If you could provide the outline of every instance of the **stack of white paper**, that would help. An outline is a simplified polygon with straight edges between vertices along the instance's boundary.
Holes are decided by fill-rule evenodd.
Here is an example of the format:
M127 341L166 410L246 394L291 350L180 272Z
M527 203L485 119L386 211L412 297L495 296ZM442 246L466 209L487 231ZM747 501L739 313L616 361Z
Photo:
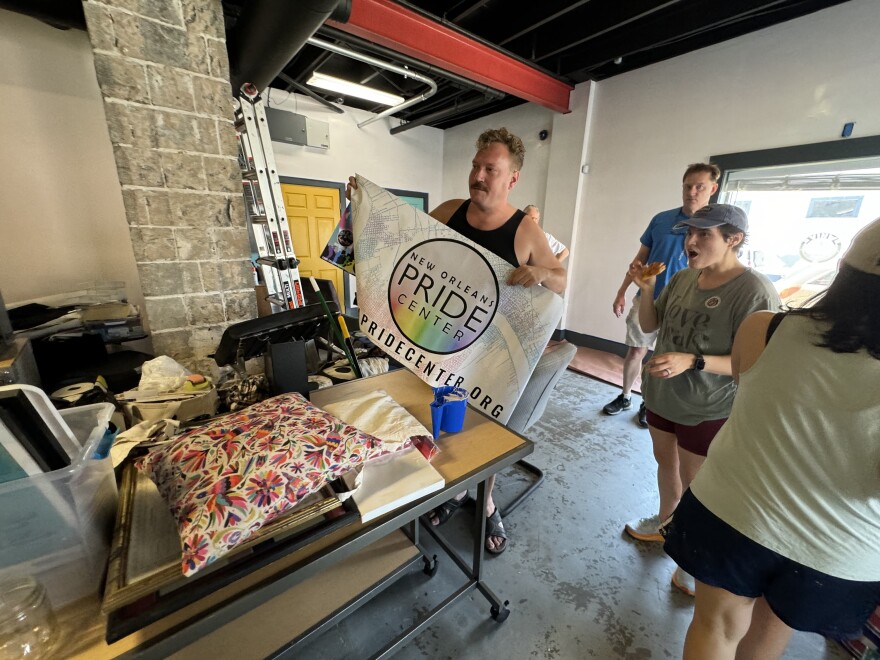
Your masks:
M442 488L445 484L443 477L418 450L409 449L368 462L363 468L361 485L352 496L361 514L362 522L366 523L403 505L421 498Z

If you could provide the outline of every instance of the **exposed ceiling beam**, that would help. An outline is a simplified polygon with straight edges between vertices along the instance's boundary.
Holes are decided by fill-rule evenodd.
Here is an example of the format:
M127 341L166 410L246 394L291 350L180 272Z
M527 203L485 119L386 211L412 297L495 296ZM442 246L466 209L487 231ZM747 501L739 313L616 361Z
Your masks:
M289 84L288 91L291 89L295 89L301 93L309 96L331 110L339 114L343 114L344 110L336 105L328 101L312 90L286 75L283 71L277 76Z
M351 14L347 23L328 21L333 27L458 74L467 78L559 112L569 113L569 95L573 87L518 60L388 0L352 0Z
M654 7L637 15L629 17L625 20L572 42L536 58L536 62L567 51L575 47L596 39L603 35L621 28L627 25L641 20L651 15L662 11L682 1L683 0L669 0L662 4Z
M462 21L467 18L471 14L487 5L492 0L480 0L461 13L455 16L450 19L453 23L458 23Z
M492 99L484 97L478 97L460 104L457 103L452 106L401 124L390 129L390 134L395 135L407 130L433 122L441 120L457 114L477 108L492 102Z
M418 108L418 112L412 112L407 116L403 118L408 121L412 121L412 115L418 117L433 112L438 108L459 104L458 98L472 93L471 89L455 89L448 85L441 86L441 91L445 92L442 98L438 98L439 95L428 101L422 104ZM492 99L497 101L497 98Z
M602 38L589 44L583 44L562 56L587 64L582 71L588 73L607 65L616 58L621 58L624 63L644 52L657 51L683 41L692 41L717 30L726 35L703 40L707 43L716 43L735 36L736 25L757 16L772 12L788 4L790 0L741 0L735 13L732 8L733 3L721 4L708 0L700 12L681 7L666 15L669 27L660 38L650 24L634 25L627 31L627 40L621 40L621 47L616 47L614 35L603 34ZM689 46L688 51L695 49Z
M330 59L333 55L327 51L317 50L315 56L309 61L297 66L296 75L295 77L300 80L308 80L311 75ZM285 66L285 71L288 69Z
M592 0L580 0L580 1L572 3L566 7L538 21L534 22L524 29L499 41L498 45L504 45L514 40L532 32L540 27L557 19L573 11L590 2Z
M500 111L520 105L525 102L509 95L505 99L498 101L491 102L485 105L470 111L462 111L446 120L439 120L432 123L433 126L442 130L493 114Z

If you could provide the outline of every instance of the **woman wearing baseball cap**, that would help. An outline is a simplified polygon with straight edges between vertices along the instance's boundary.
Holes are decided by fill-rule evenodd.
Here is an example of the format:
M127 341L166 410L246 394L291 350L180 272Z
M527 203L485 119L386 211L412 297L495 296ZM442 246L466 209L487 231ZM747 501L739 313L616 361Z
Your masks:
M715 438L706 460L666 527L665 550L697 580L695 613L685 643L684 658L777 658L783 653L793 628L839 638L857 637L868 616L880 602L880 280L880 218L857 234L830 289L811 307L776 315L766 312L753 314L742 324L733 347L732 364L739 386L730 418Z
M654 354L646 364L642 387L654 453L658 463L659 521L666 520L704 461L710 444L730 413L736 388L731 373L731 350L735 333L744 319L757 310L777 310L781 302L773 286L766 277L743 264L738 257L748 230L748 217L740 207L724 204L708 204L679 225L689 230L684 245L689 267L676 273L655 302L653 294L655 277L643 275L639 263L631 266L630 275L640 289L639 322L644 332L658 331ZM690 595L694 593L694 579L679 567L672 575L673 586ZM627 525L626 530L632 537L649 540L639 535L639 529L646 527L644 519L635 525Z

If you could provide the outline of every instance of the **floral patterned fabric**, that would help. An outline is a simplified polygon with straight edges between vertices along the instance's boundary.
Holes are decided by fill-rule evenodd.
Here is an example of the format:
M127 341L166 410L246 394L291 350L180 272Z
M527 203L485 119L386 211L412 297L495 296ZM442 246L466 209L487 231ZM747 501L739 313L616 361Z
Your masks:
M182 543L182 570L184 575L192 575L250 538L264 525L293 508L303 498L350 469L387 452L382 441L343 422L310 403L299 394L292 393L274 397L243 410L222 416L173 438L136 462L136 467L152 479L168 504L175 518Z

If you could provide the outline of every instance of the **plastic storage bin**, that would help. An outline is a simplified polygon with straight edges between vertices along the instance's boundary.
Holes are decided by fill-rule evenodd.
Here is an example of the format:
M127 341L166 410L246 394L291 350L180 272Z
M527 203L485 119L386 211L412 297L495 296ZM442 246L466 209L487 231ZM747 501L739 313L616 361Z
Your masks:
M99 403L60 410L59 413L74 435L76 439L84 449L93 444L98 444L104 435L114 411L114 406L110 403Z
M101 403L60 411L61 416L71 429L83 448L78 458L67 468L0 484L0 578L29 574L45 585L52 605L57 607L99 591L104 574L115 517L117 501L117 488L112 464L109 458L98 460L92 458L103 438L114 409L112 404Z

